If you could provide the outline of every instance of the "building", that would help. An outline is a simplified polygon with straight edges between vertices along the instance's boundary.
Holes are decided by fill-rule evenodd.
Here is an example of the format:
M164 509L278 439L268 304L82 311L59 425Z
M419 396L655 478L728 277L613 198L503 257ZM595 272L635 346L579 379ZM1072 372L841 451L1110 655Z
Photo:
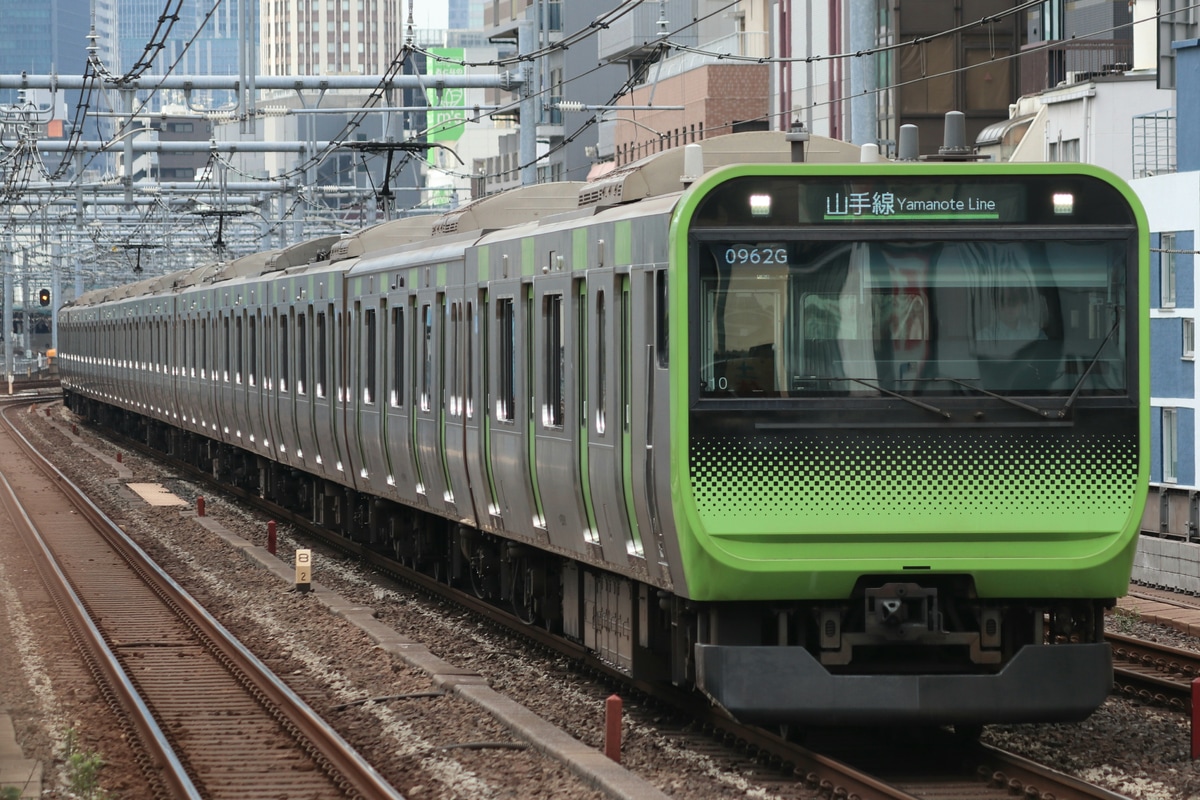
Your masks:
M386 72L404 43L405 29L404 4L382 0L279 0L261 4L261 46L258 57L263 75L374 75Z
M709 0L678 1L661 4L644 4L599 33L600 57L606 61L620 63L639 78L631 92L598 117L602 122L597 158L611 161L617 168L663 150L723 134L777 127L770 113L771 99L770 67L761 61L770 55L767 0L746 0L730 13L715 13L726 4L715 4ZM664 49L660 31L667 31L670 49ZM705 20L701 25L686 26L693 19Z
M1132 182L1147 209L1152 231L1151 309L1152 442L1152 488L1143 523L1143 530L1159 533L1163 538L1190 541L1200 540L1200 451L1196 425L1198 370L1195 355L1196 299L1196 253L1200 235L1200 155L1193 146L1178 148L1178 171L1139 178ZM1177 142L1194 141L1200 134L1200 38L1173 42L1176 89L1175 121ZM1200 582L1189 589L1200 590Z
M215 6L202 0L182 0L176 21L171 25L164 24L162 0L115 0L116 61L106 63L109 72L118 77L129 74L165 75L169 72L185 75L238 75L241 70L240 56L241 32L241 3L222 3ZM186 103L196 107L231 106L236 100L236 94L228 91L198 91L185 98L161 91L149 99L148 110L155 111L172 103ZM258 41L258 30L253 28L251 40Z
M194 152L145 152L135 156L130 176L134 183L159 182L193 182L201 178L209 162L209 154L203 146L213 137L213 123L200 115L174 114L164 114L133 122L134 128L147 128L152 132L149 138L159 142L195 142L198 146ZM123 171L124 152L118 152L116 156L118 167Z
M1047 0L1024 10L1013 0L965 0L956 4L928 0L845 0L823 3L777 0L778 13L771 21L778 60L773 68L772 84L779 87L771 116L779 121L791 112L812 132L861 144L876 140L884 151L893 153L900 126L915 123L921 131L939 130L946 111L964 112L968 138L974 140L986 128L1009 120L1008 106L1021 98L1083 76L1127 72L1132 62L1132 7L1130 0ZM923 136L920 152L933 153L941 141Z
M86 61L91 8L89 0L46 0L39 2L24 0L0 0L0 19L3 23L4 34L0 39L0 74L38 74L83 75ZM0 106L16 104L18 100L17 90L0 90ZM75 108L76 97L67 99L68 108Z
M600 4L569 3L558 0L492 0L484 5L484 29L490 41L501 47L520 48L546 53L542 58L508 68L526 70L529 109L536 129L536 182L585 179L593 168L596 135L583 135L595 122L590 117L568 119L558 104L565 100L587 105L607 105L612 103L628 77L628 68L622 64L599 65L597 35L575 36L567 48L558 47L565 35L593 31L596 17L621 5L617 0L603 0ZM519 124L529 124L514 104L511 111L496 118L497 127L508 129L498 138L499 151L473 162L475 197L520 185L535 159L521 159ZM490 104L512 99L494 91L489 98ZM522 35L530 39L522 45ZM640 6L630 16L642 10Z
M472 30L482 28L484 19L484 10L485 0L449 0L448 11L448 29L453 30Z

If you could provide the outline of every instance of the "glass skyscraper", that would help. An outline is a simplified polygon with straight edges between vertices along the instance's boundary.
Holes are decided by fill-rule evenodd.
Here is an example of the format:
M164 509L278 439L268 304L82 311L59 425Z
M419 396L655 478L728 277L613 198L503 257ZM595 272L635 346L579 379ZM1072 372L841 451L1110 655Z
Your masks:
M90 29L90 0L0 0L0 22L3 26L3 34L0 38L0 74L37 74L82 75L86 61L87 36ZM17 100L17 90L0 90L0 104L11 104ZM69 102L74 104L75 98L70 97Z

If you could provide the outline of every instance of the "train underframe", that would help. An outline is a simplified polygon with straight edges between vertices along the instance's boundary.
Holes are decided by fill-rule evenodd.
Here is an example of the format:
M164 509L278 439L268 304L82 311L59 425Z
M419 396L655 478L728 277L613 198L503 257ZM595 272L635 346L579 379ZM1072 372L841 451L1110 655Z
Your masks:
M1071 721L1087 717L1105 698L1111 685L1111 656L1103 638L1104 609L1114 601L1089 599L985 600L977 597L969 575L937 575L914 580L907 576L863 575L848 599L798 602L695 602L604 569L346 487L233 446L67 392L68 406L84 417L212 474L217 480L254 493L352 541L388 555L407 566L510 610L528 624L543 626L585 646L607 664L638 679L699 688L737 717L769 724L956 724L969 727L995 722Z

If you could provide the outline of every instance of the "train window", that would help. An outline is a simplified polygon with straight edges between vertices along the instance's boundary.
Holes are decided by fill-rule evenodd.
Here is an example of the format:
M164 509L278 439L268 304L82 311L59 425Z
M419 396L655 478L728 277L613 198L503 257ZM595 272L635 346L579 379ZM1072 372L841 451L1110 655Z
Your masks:
M447 384L447 322L449 311L444 294L439 293L437 297L437 306L434 318L437 328L435 340L437 348L436 359L436 372L432 376L430 388L430 404L434 399L433 390L436 389L440 391L439 405L445 407L447 400L446 394Z
M479 317L482 321L478 331L478 344L480 356L480 393L485 414L489 413L491 398L491 375L487 365L491 363L492 355L490 351L491 337L490 322L491 307L486 290L479 292L478 301L480 310Z
M198 323L200 339L201 343L199 365L201 379L205 379L208 375L209 371L209 352L208 327L207 320L202 319Z
M248 318L249 328L249 342L248 353L249 357L248 372L248 384L251 386L257 386L258 364L258 336L257 315Z
M451 303L449 308L450 320L449 368L446 376L447 390L449 398L449 412L452 417L461 417L461 398L459 394L458 377L459 318L461 303Z
M632 458L632 439L631 432L632 414L631 405L632 399L633 363L634 357L632 329L632 302L629 276L623 276L621 284L620 305L620 349L619 356L621 363L619 376L621 413L621 442L622 456L628 464ZM630 537L626 544L627 554L644 558L645 550L636 521L631 518Z
M465 374L465 414L468 419L473 418L473 393L474 389L473 372L475 336L473 306L469 301L466 305L466 313L465 322L467 339L465 353L466 357Z
M392 324L392 351L390 401L391 407L398 407L403 404L404 392L404 345L405 341L404 328L404 308L395 306L392 310L391 320Z
M223 367L224 367L222 379L228 383L230 378L231 354L232 342L231 343L230 321L227 316L222 318L223 331L224 353Z
M655 345L658 366L666 369L669 365L668 335L669 325L669 311L667 290L668 286L668 272L665 268L655 272L655 318L656 330Z
M576 415L575 419L580 431L580 436L586 440L588 422L587 407L590 373L588 365L590 364L589 351L587 287L585 280L575 280L575 293L577 300L574 306L576 312L575 327L576 356L574 362L576 366Z
M366 309L364 319L365 348L363 356L362 374L364 378L363 393L363 402L367 404L374 404L376 391L376 350L377 346L376 315L376 309Z
M632 349L630 295L629 281L628 277L623 277L621 290L620 323L620 349L619 356L621 360L620 396L621 418L621 424L622 430L628 433L631 421L630 399L631 395L630 386L632 379Z
M295 385L296 393L302 396L306 394L307 377L309 369L307 347L308 343L307 336L307 316L311 313L311 309L301 311L296 317L296 373Z
M432 309L428 303L421 306L420 324L421 328L421 368L419 388L419 402L421 410L429 411L431 407L432 355L433 322Z
M243 318L239 315L235 321L235 332L236 340L235 344L236 362L236 368L234 374L234 379L236 383L240 385L243 379L244 363L244 341Z
M603 435L606 429L607 367L607 357L608 341L606 295L601 289L597 294L596 301L597 329L597 353L596 357L597 373L595 428L597 434Z
M317 369L316 380L316 397L321 398L326 397L328 361L327 330L327 318L325 312L318 312L316 318L316 336L317 354L316 365Z
M279 317L278 366L278 388L281 393L287 393L290 379L289 368L289 333L288 318L286 312Z
M544 360L545 398L543 406L543 426L548 427L561 428L564 423L565 378L564 359L564 337L563 296L559 294L552 295L548 294L543 297L543 322L545 327L544 350L543 354Z
M502 298L496 302L498 356L497 365L498 372L497 379L498 396L496 406L496 420L512 422L515 418L516 336L516 323L513 298Z
M1112 395L1126 391L1125 330L1117 309L1125 299L1125 243L1117 240L1063 240L1031 238L1007 241L940 241L820 240L788 242L715 243L706 249L700 268L700 324L693 327L699 344L702 395L713 397L783 397L999 394Z

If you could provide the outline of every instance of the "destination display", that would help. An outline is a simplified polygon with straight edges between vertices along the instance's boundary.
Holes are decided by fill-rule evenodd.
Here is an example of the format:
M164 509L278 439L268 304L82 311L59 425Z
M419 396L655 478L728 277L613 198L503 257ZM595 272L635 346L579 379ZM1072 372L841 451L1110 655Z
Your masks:
M798 225L829 228L852 227L964 227L1003 228L1007 226L1062 225L1128 226L1133 223L1116 188L1093 177L1052 173L1028 175L979 171L969 175L914 174L915 167L880 166L881 172L833 175L819 173L782 176L745 176L731 179L712 191L696 206L689 225L694 230L732 227L785 228ZM747 251L744 263L756 263L753 259L772 259L772 253ZM725 263L743 263L741 253L732 253Z
M1026 187L1014 184L998 183L975 184L956 182L915 184L906 182L908 186L892 188L885 185L878 188L847 185L800 185L800 223L893 222L995 222L1009 223L1026 221Z

